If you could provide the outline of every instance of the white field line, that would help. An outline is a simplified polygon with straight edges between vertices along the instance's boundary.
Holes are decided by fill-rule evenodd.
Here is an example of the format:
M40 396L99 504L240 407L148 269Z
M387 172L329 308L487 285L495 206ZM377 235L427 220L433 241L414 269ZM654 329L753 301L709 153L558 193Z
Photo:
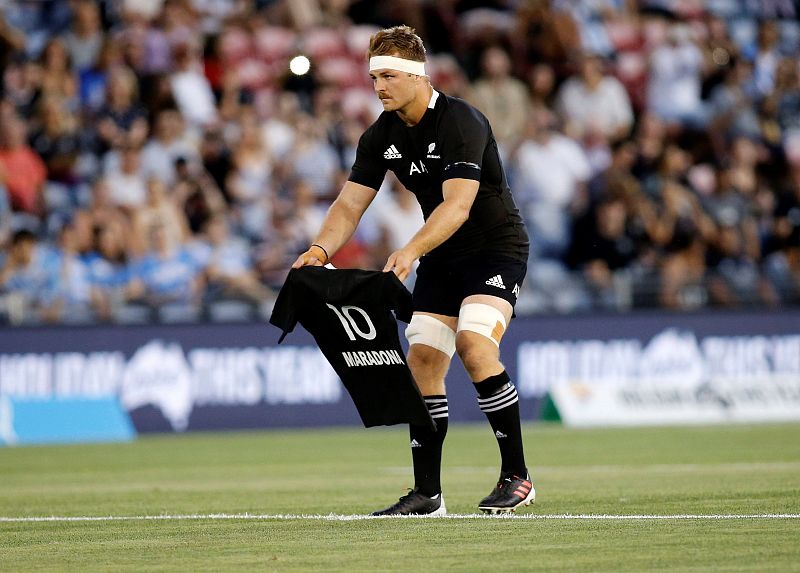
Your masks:
M515 515L451 514L437 517L419 516L387 516L375 517L367 515L311 514L188 514L166 515L116 516L24 516L18 517L0 516L0 523L74 522L142 521L197 520L300 520L323 521L354 521L379 519L433 519L458 520L481 519L543 520L596 520L600 521L673 520L749 520L800 519L800 514L694 514L660 515L568 514L527 514Z
M753 471L771 470L782 471L800 470L800 462L738 462L724 463L703 464L695 463L678 464L620 465L587 465L565 466L533 466L531 470L534 476L542 474L570 472L613 473L623 472L650 473L677 472L690 472ZM497 466L451 466L445 470L451 473L470 474L497 473ZM405 474L411 471L411 465L407 466L387 466L380 469L385 473L392 474Z

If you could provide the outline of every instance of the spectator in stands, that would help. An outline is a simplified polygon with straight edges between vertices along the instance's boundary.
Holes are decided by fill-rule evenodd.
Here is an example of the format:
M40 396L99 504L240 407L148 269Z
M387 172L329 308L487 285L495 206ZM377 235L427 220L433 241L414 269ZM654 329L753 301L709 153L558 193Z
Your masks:
M693 41L689 27L683 23L674 23L669 31L668 40L655 48L650 55L650 69L648 87L648 109L667 123L685 127L700 128L705 124L703 105L701 98L701 88L705 64L702 52Z
M566 257L570 267L582 273L595 305L601 308L614 308L617 301L615 274L626 269L636 260L637 254L636 242L627 229L628 217L627 204L623 197L612 195L603 199L576 221L573 230L571 247Z
M637 153L636 161L631 169L633 174L639 181L643 182L658 170L658 164L666 146L667 130L665 123L653 113L645 112L639 117L633 139L636 145Z
M86 265L80 256L77 230L71 221L63 226L59 233L58 247L54 252L54 262L56 279L52 284L45 298L48 304L43 316L49 322L83 323L92 320L91 307L91 285L89 271Z
M212 89L208 80L203 74L202 65L194 47L190 41L185 41L175 46L173 50L174 70L170 76L170 82L172 94L183 117L191 126L202 127L212 124L217 120L218 113L216 108Z
M556 100L556 105L565 123L565 132L579 141L592 132L599 132L609 141L619 140L629 135L633 122L633 114L629 97L621 83L615 77L604 74L602 58L598 54L584 53L579 58L579 74L568 79L559 90Z
M183 244L173 242L167 229L162 223L155 223L149 231L149 248L145 255L132 266L133 277L132 292L141 296L142 300L156 309L168 306L170 311L175 310L177 315L188 320L198 318L203 283L201 270L189 251Z
M144 205L147 197L147 185L141 157L141 149L137 144L130 142L123 142L113 154L109 154L106 169L105 178L111 192L112 201L117 205L132 213L135 209Z
M147 195L145 203L135 210L132 214L134 236L137 244L143 247L147 245L149 231L157 225L163 226L171 244L181 244L189 239L190 232L185 213L181 210L175 202L174 197L168 195L167 187L160 178L153 177L147 180Z
M293 147L287 158L289 165L290 172L293 176L307 181L318 198L332 200L335 193L333 182L340 168L340 161L332 145L328 142L320 125L310 116L303 114L298 116L295 124L296 136Z
M765 267L766 273L783 303L800 303L800 136L794 135L787 141L786 154L788 166L787 172L779 181L779 191L775 201L771 231L765 245Z
M193 251L205 273L205 278L208 289L206 296L210 300L233 298L261 304L273 297L272 291L259 282L253 267L252 253L248 242L239 237L231 236L226 219L223 215L215 215L208 220L205 226L201 245Z
M118 225L110 223L93 227L93 250L85 256L85 263L88 270L91 287L91 302L93 311L98 318L105 321L112 320L118 311L119 307L127 301L130 295L131 272L128 253L125 246L124 229Z
M712 13L707 13L705 22L708 36L700 47L705 57L707 73L703 83L702 92L704 100L716 87L724 81L732 67L738 62L742 60L739 48L730 35L730 30L727 20Z
M553 113L545 109L534 110L528 123L528 136L512 154L511 168L514 174L514 191L527 225L536 240L532 242L531 251L539 256L559 259L565 254L570 242L569 232L573 213L580 211L586 199L586 186L591 174L588 159L579 145L571 139L555 131L556 118Z
M456 97L463 99L467 99L470 97L471 87L466 75L456 59L452 54L447 53L429 54L427 65L429 65L432 73L431 80L432 85L436 85L441 92Z
M124 64L119 43L115 37L105 37L94 65L78 72L80 100L85 115L92 118L105 105L108 91L108 83L112 70Z
M580 30L569 12L552 0L537 0L533 2L522 2L517 8L514 32L508 36L515 46L515 53L520 55L520 64L526 66L531 62L548 62L556 71L557 77L561 78L566 75L567 63L571 55L581 50Z
M41 94L42 73L41 66L35 61L29 59L22 55L18 55L7 68L3 78L5 84L3 92L5 100L14 107L16 113L22 118L35 117L35 113Z
M0 290L15 299L13 306L20 309L12 319L18 322L38 322L49 312L52 301L49 295L58 279L56 261L51 251L42 246L32 232L24 229L15 232L12 237L9 251L3 266L0 270Z
M715 241L709 247L707 285L710 301L714 305L730 307L739 306L751 306L758 303L772 305L778 302L778 294L764 277L759 274L758 262L748 248L743 225L728 223L720 225Z
M723 82L712 91L709 98L709 134L715 147L718 157L723 157L725 147L734 137L739 136L758 138L761 134L761 127L756 107L756 103L758 95L752 74L752 66L744 60L738 57L726 74Z
M775 86L777 68L782 56L779 47L780 33L777 22L773 20L764 20L759 24L756 45L753 53L744 55L751 57L754 67L754 73L755 87L761 95L766 95L772 92Z
M63 99L52 95L41 100L40 107L41 126L32 134L30 139L32 148L43 160L47 169L48 193L47 199L50 204L55 203L62 208L72 208L78 205L82 199L79 195L81 191L82 176L79 170L78 161L85 148L78 130L78 118L68 110Z
M225 181L227 181L233 166L232 154L228 145L220 128L212 126L204 130L202 138L199 144L199 156L201 163L200 168L204 170L209 175L216 185L222 192L225 197L226 202L231 203L233 199L225 193L226 189Z
M208 220L216 214L225 213L232 217L234 213L230 212L223 196L213 179L205 172L201 170L193 172L183 158L179 158L176 162L177 183L171 188L171 197L173 201L182 211L188 223L191 233L195 234L200 233Z
M271 155L278 161L287 159L295 144L297 137L296 125L302 114L299 100L296 94L291 92L285 92L276 96L275 109L262 120L262 135L263 141L268 142Z
M158 178L169 186L176 181L175 163L178 158L183 158L196 169L198 162L197 146L185 128L185 122L176 108L166 108L158 111L155 117L152 136L144 146L142 150L142 163L145 176Z
M656 243L663 251L660 268L660 283L659 300L662 306L673 309L688 308L696 308L704 304L707 296L703 284L703 279L706 268L706 245L715 238L716 228L711 219L706 215L697 199L689 190L673 179L664 177L660 183L658 207L658 217L652 234Z
M93 67L98 59L104 40L104 36L101 26L100 9L98 4L91 0L77 0L72 3L72 19L69 30L63 36L63 40L68 52L74 68L79 73Z
M63 40L59 38L52 38L46 45L40 57L41 71L41 98L53 96L64 100L70 109L76 109L79 103L78 79L73 68L69 53Z
M23 119L14 115L0 119L0 181L4 184L10 199L12 210L40 216L44 214L43 195L43 187L46 180L47 170L46 166L37 153L27 145L27 132L26 125Z
M326 203L320 203L312 187L305 180L296 179L291 186L291 203L282 209L292 217L297 227L298 240L308 243L314 239L319 232L327 210Z
M272 177L273 160L262 134L252 109L244 110L238 125L240 131L238 140L233 149L233 169L230 173L226 185L228 193L233 202L234 213L243 232L253 238L261 238L265 232L273 209Z
M768 96L767 100L772 99L775 107L775 114L781 134L781 138L784 142L790 134L800 131L800 71L797 64L796 58L784 58L779 62L774 92Z
M90 200L86 208L78 210L74 215L76 220L83 219L79 226L86 228L93 229L100 227L112 226L119 230L119 234L126 240L126 248L131 253L139 253L131 227L131 222L126 212L114 202L111 189L107 180L101 177L94 180L91 185Z
M641 183L631 172L637 160L637 151L636 144L629 140L623 140L615 143L612 147L612 152L609 166L602 172L596 175L589 184L589 198L591 203L595 203L609 196L614 195L629 197L641 193Z
M0 11L0 70L5 70L12 60L15 54L20 54L24 50L26 38L24 34L7 20L4 13Z
M546 63L537 63L531 69L528 75L528 84L532 108L552 108L555 95L556 77L552 66Z
M138 148L145 142L149 129L146 113L142 106L138 102L138 88L136 76L128 67L117 66L108 71L105 102L99 111L95 120L96 145L99 154L105 154L109 149L125 145Z
M469 99L471 103L487 116L493 128L493 132L498 143L502 147L517 139L522 135L530 108L530 100L526 85L522 81L511 75L511 61L507 52L497 45L486 48L481 56L481 76L474 82Z

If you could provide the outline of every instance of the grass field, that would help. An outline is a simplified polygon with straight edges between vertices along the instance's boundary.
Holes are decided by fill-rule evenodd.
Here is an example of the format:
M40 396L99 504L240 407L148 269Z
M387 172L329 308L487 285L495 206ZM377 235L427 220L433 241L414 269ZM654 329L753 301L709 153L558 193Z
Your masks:
M393 502L411 484L406 432L400 428L217 434L147 437L130 444L15 448L0 449L0 571L52 570L95 571L182 571L187 570L334 571L800 571L800 425L777 425L636 429L570 430L559 426L535 425L525 427L527 452L539 496L535 505L515 518L468 517L496 480L496 444L487 426L452 426L445 447L444 487L448 510L458 518L343 519L334 517L365 513ZM115 517L108 520L48 521L10 520L40 516ZM588 516L652 516L645 519L592 519Z

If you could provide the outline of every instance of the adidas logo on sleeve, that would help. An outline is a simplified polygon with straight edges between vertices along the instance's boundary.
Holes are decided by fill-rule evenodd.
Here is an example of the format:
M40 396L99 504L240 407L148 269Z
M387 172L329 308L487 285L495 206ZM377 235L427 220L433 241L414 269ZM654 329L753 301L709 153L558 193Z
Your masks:
M505 290L506 288L503 282L501 275L498 274L485 281L485 284L499 288Z
M392 144L384 153L384 159L398 159L402 158L402 156L398 149Z

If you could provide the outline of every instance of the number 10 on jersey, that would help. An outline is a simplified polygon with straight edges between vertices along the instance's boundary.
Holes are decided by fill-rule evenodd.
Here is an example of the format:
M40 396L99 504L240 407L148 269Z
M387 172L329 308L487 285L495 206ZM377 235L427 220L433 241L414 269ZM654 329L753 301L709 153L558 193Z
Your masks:
M368 314L360 307L349 305L342 306L340 309L328 303L326 304L337 316L345 330L348 337L352 342L356 340L356 334L360 337L367 340L371 340L375 339L377 332L375 327ZM367 331L365 332L360 328L351 314L352 311L356 311L366 321Z

